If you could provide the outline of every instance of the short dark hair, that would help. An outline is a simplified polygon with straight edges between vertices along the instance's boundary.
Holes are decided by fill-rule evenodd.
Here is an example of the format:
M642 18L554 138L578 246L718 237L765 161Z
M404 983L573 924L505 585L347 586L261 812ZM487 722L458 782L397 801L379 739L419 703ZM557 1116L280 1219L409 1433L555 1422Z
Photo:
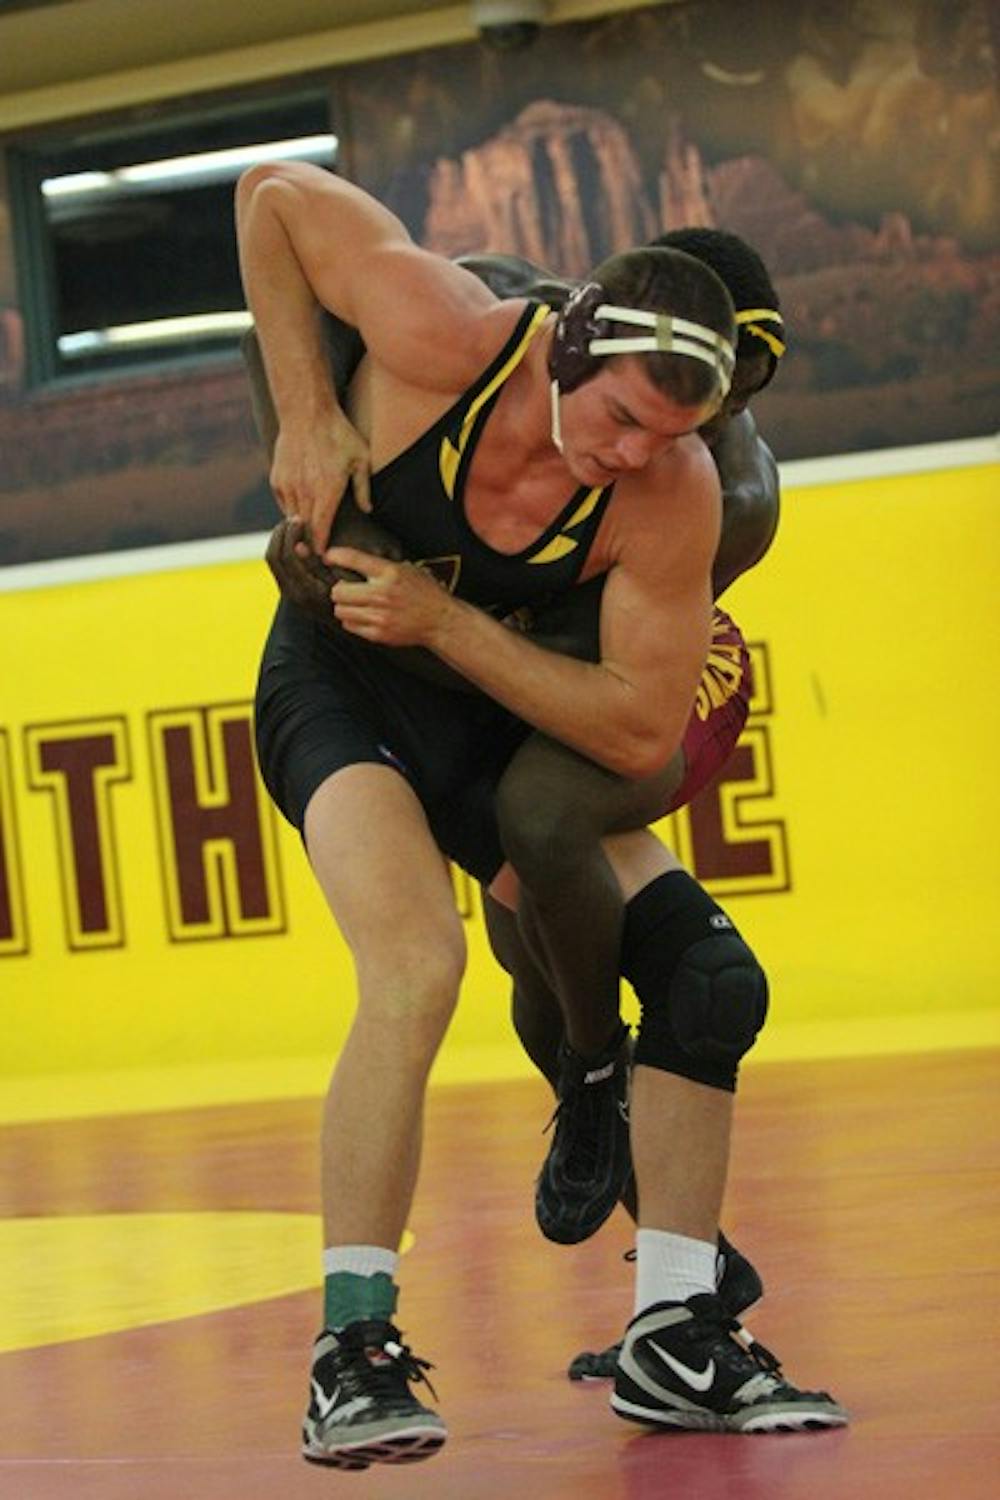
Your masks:
M648 246L616 254L598 265L587 279L602 286L609 304L672 315L698 323L725 338L736 348L736 328L733 301L724 282L709 264L674 246ZM718 392L718 372L712 366L687 355L667 352L642 354L645 369L654 386L683 405L700 405Z
M756 250L738 235L721 229L704 227L683 227L665 232L651 241L651 246L677 249L694 257L715 271L727 287L737 312L750 309L767 309L780 314L780 300L764 262ZM770 358L769 369L765 385L773 376L779 360L775 352L748 324L740 324L736 351L737 357L757 357L766 350ZM781 324L775 329L764 323L766 332L781 331L782 344L787 342Z

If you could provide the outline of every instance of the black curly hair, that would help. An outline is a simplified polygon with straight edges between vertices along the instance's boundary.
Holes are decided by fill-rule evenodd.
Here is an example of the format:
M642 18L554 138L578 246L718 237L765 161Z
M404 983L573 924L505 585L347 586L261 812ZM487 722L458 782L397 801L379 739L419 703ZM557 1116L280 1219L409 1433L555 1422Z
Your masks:
M707 260L684 253L681 246L650 245L615 254L596 267L589 278L603 289L607 303L628 308L643 309L688 319L721 336L735 349L736 330L733 301L725 283ZM678 353L644 354L648 376L655 385L684 404L701 404L718 390L719 373L715 367Z
M780 300L763 260L749 244L736 234L716 228L686 227L665 232L651 241L651 245L680 250L707 264L726 285L736 309L738 320L741 311L752 309L766 310L780 317ZM773 378L780 354L773 341L777 342L783 354L786 341L783 322L771 319L753 323L738 323L737 358L759 355L765 347L769 355L769 369L764 385Z

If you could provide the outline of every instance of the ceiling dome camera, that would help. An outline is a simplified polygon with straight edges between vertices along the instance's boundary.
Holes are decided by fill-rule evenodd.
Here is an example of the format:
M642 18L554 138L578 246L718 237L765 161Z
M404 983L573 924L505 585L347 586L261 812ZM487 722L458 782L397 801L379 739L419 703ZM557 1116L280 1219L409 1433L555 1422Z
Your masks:
M512 51L522 49L535 41L545 20L546 0L472 0L472 19L484 44L498 51Z

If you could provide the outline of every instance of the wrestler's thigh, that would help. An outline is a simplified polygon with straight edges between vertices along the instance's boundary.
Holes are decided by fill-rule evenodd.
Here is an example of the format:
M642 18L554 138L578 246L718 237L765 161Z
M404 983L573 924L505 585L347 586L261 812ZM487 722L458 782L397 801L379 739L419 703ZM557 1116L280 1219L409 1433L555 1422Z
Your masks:
M576 829L595 836L645 827L665 814L684 777L685 761L679 749L664 769L651 777L631 781L606 769L560 743L535 732L517 750L503 776L500 792L502 814L515 818L529 818L544 809L550 819L562 808L566 822Z
M313 794L305 810L304 835L309 859L336 921L361 968L367 962L383 965L391 955L393 963L459 962L464 952L464 939L447 868L431 836L422 806L404 777L392 767L363 762L340 769L326 779Z

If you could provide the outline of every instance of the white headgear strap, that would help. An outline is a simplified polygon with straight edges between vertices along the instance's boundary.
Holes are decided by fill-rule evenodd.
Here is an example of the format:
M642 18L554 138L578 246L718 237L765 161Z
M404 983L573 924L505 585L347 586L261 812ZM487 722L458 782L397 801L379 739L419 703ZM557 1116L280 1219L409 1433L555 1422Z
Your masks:
M644 310L602 304L596 309L595 320L604 320L652 329L652 334L591 339L587 351L593 355L606 355L659 352L683 355L701 360L715 369L722 399L728 394L735 362L735 354L732 344L722 335L700 324L676 316Z
M551 439L558 452L563 452L559 403L560 392L557 380L553 378L550 382L550 408L551 416L550 423Z

